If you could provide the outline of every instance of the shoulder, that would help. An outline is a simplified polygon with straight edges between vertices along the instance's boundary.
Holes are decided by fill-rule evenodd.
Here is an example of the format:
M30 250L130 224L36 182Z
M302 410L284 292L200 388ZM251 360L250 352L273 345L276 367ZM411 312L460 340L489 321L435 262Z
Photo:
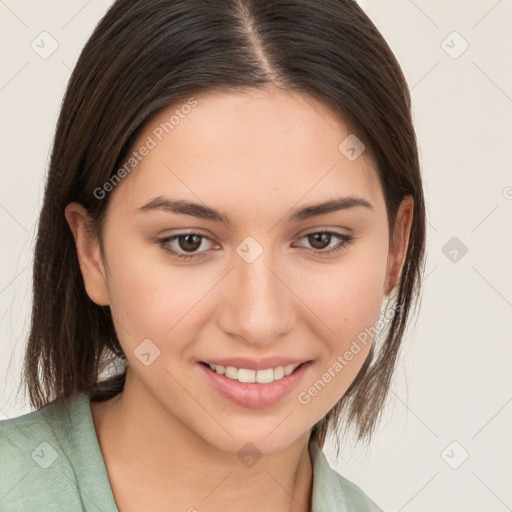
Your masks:
M34 463L41 467L49 464L50 449L56 438L55 422L62 406L58 404L53 404L44 408L13 418L0 421L0 469L2 476L0 483L2 487L8 482L25 473Z
M56 402L45 407L16 417L5 420L0 420L0 438L4 444L4 449L10 446L13 448L17 446L24 440L33 435L43 430L47 432L51 431L51 423L54 423L56 416L62 415L63 402ZM0 456L5 456L4 450Z
M20 416L0 421L0 440L2 448L0 452L0 463L4 466L15 460L22 463L27 462L26 455L39 463L35 449L39 447L33 443L38 440L49 443L66 434L68 428L72 422L70 405L76 404L76 398L65 401L56 402L39 409Z
M55 402L40 409L14 418L0 421L0 508L3 512L18 510L30 511L61 510L83 510L73 486L75 480L74 469L68 458L68 446L72 439L73 425L76 421L76 415L82 414L83 409L79 407L88 397L82 395L63 401Z

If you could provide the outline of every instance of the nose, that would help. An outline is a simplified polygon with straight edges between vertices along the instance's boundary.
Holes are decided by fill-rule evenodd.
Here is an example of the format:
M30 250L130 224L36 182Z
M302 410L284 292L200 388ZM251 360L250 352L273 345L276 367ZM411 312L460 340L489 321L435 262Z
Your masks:
M273 343L284 336L292 330L295 323L296 315L294 304L297 300L290 287L289 278L284 268L274 257L271 250L264 250L257 259L250 262L237 254L233 254L233 263L234 267L226 278L221 291L220 303L217 319L219 326L226 334L243 339L246 343L256 346L265 346Z

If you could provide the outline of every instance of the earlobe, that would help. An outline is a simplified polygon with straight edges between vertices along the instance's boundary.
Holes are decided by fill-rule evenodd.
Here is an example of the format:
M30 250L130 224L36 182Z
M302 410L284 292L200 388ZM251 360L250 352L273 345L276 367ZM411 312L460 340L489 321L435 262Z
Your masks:
M403 198L396 215L391 245L389 250L385 284L384 289L385 295L388 295L399 282L406 257L412 223L414 202L412 196L408 195Z
M109 300L108 289L105 270L98 240L96 235L92 233L88 223L88 214L86 209L79 203L69 203L65 210L65 216L74 238L79 263L85 285L86 291L91 300L97 304L103 306L109 304Z

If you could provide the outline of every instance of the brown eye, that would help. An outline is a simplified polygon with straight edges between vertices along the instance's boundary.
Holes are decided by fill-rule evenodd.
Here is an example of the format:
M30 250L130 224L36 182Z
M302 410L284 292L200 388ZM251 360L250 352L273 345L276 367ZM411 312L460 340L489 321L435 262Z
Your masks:
M308 244L311 249L309 252L318 255L328 255L345 248L353 241L354 236L329 230L325 230L317 232L310 233L300 238L302 239L306 239ZM332 245L332 242L337 240L337 244Z
M210 241L206 236L194 233L183 233L159 240L159 243L163 250L178 259L183 259L206 256L209 251L207 250L198 250L203 245L203 241Z
M321 232L319 233L315 233L307 235L309 242L313 248L318 249L325 249L329 244L333 235L327 233Z
M184 235L180 235L177 237L179 248L187 252L196 251L200 247L203 237L199 235L191 234Z

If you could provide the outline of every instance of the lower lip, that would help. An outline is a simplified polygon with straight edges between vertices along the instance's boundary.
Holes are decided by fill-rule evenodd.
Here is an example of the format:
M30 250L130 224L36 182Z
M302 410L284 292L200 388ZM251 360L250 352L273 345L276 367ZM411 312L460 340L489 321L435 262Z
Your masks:
M299 383L308 369L311 363L307 362L297 367L291 374L271 383L264 384L258 383L242 383L238 381L216 373L204 364L198 363L202 371L216 390L224 397L241 406L255 408L261 408L270 406L276 403L292 391Z

